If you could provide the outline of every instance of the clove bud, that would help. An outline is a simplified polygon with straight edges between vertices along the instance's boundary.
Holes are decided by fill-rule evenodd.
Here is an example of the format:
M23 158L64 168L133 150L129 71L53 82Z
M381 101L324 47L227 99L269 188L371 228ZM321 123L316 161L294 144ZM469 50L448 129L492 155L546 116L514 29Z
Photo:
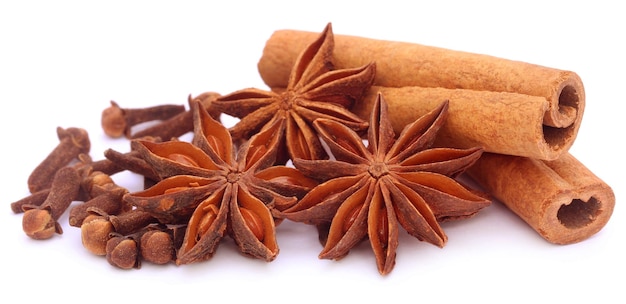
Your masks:
M157 264L166 264L175 259L175 246L173 238L171 234L161 230L154 229L147 232L141 236L140 247L141 255L144 260Z
M40 190L27 196L20 199L12 203L11 204L11 208L14 213L23 213L24 211L23 206L29 205L32 206L38 206L42 205L50 193L50 189Z
M97 208L108 214L119 214L125 212L130 211L131 206L123 201L122 198L124 194L128 193L128 190L120 186L114 187L95 186L92 192L101 192L101 193L86 201L81 204L75 206L70 210L69 217L69 225L75 227L81 227L86 218L90 215L89 210L92 208Z
M144 231L141 231L129 236L120 235L122 234L113 233L106 243L106 258L110 265L123 269L141 268L141 262L138 243L137 245L137 238L141 237L137 234L144 234Z
M47 239L53 236L55 232L59 234L63 233L61 226L57 221L62 214L67 210L73 200L78 196L81 180L79 175L75 169L71 167L63 167L55 175L50 188L50 191L45 200L40 206L30 205L24 205L23 224L22 222L24 232L30 237L34 239Z
M51 184L56 172L67 165L81 154L89 152L91 144L86 130L79 128L70 128L64 129L58 126L57 131L57 135L60 141L59 143L39 165L33 170L28 179L28 186L31 193L34 193L49 188Z
M131 139L131 128L141 123L157 120L165 120L185 111L185 105L160 105L144 108L122 108L115 102L111 100L111 106L103 110L101 118L101 125L106 135L116 138L123 136Z
M110 238L112 233L116 233L122 235L126 235L134 232L152 223L156 223L156 219L146 212L136 209L116 215L110 215L100 209L91 207L87 210L92 214L96 214L98 216L87 216L81 226L81 238L83 246L89 251L96 255L106 255L106 243Z
M179 137L189 132L193 131L193 116L192 111L187 110L159 123L138 132L132 135L132 139L136 139L148 136L158 137L164 140L168 140ZM205 92L193 98L189 94L188 99L189 106L196 101L200 101L208 110L210 115L215 119L219 119L221 113L211 107L212 102L218 98L220 94L213 92Z

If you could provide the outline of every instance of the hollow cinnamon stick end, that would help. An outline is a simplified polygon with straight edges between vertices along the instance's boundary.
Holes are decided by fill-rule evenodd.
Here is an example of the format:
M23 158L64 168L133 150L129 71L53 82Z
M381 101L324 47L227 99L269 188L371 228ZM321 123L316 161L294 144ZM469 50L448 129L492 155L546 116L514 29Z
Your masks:
M553 161L545 161L529 158L488 153L484 153L474 166L467 171L473 179L483 186L486 191L496 198L522 219L545 239L551 243L564 245L583 241L600 231L606 224L612 215L615 203L615 195L613 189L568 152Z
M549 106L543 118L543 135L547 150L546 157L539 157L540 159L549 160L555 160L568 152L576 139L582 120L586 104L584 87L581 79L576 73L569 71L564 71L560 73L560 78L554 81L559 84L554 88L554 92L547 99Z
M577 190L579 191L561 193L552 199L546 201L546 206L545 211L542 217L537 217L539 221L531 225L543 238L552 243L562 245L577 243L586 240L601 230L608 222L613 212L615 203L615 196L613 190L606 184L600 181L599 182Z

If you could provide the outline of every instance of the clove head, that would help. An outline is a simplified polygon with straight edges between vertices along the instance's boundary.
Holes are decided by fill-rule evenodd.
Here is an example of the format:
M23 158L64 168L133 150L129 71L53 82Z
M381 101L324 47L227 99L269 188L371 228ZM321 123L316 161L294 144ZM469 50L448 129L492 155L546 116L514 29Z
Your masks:
M106 135L111 137L116 138L123 136L127 131L128 127L125 115L125 111L121 108L113 101L111 101L111 106L103 110L101 118L101 125Z
M68 154L73 159L78 157L78 155L83 154L89 153L91 146L88 132L84 128L71 127L67 128L57 127L57 136L60 142L59 145L64 146L65 154Z
M22 223L23 229L27 236L37 240L49 239L56 233L62 233L58 224L56 220L52 216L49 210L45 209L39 209L35 208L35 209L26 210L23 215L23 219Z
M140 268L139 257L139 249L136 241L132 238L121 236L114 236L107 241L106 246L106 259L111 265L122 269Z
M88 174L82 181L82 187L91 197L95 197L103 192L98 189L98 187L104 187L108 185L114 184L114 182L110 175L104 173L100 171L93 171Z
M170 234L166 232L157 230L150 230L141 237L140 248L142 257L147 261L157 264L166 264L175 259L175 250L172 238Z
M96 255L106 255L106 246L107 242L110 238L110 234L115 231L111 222L103 216L96 216L94 217L89 217L82 222L81 229L81 238L83 246L90 252Z

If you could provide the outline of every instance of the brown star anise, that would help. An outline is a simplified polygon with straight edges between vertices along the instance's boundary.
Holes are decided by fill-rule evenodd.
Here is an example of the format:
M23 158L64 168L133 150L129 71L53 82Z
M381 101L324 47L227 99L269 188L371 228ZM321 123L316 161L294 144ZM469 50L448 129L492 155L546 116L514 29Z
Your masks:
M319 117L338 121L356 131L364 131L367 127L367 123L348 110L356 101L360 100L368 88L372 85L375 74L375 63L372 63L358 68L333 70L332 55L334 47L334 37L329 23L322 34L300 54L291 72L287 87L279 92L250 88L241 90L222 96L212 103L214 108L227 114L240 118L239 122L230 129L235 140L245 139L256 133L265 126L281 119L286 121L285 135L281 150L287 153L287 158L324 159L328 157L320 142L317 134L311 126L313 121Z
M236 154L228 129L212 118L201 103L193 102L194 136L192 142L172 141L157 143L137 140L137 149L163 180L150 188L126 195L124 199L137 207L150 213L163 224L188 224L182 245L177 252L176 264L185 264L207 259L212 256L222 237L227 233L233 238L242 253L268 261L274 260L279 251L275 234L275 221L268 208L284 209L293 204L317 183L293 168L282 166L273 166L282 132L285 127L284 120L277 120L244 144Z
M325 181L314 188L294 206L276 214L290 220L329 227L328 235L319 258L338 259L346 255L352 247L368 237L375 256L379 272L384 275L393 270L398 242L398 222L410 235L443 248L448 238L440 226L439 221L469 217L490 204L490 201L476 194L453 179L476 161L483 152L480 147L469 149L431 148L433 141L447 114L448 102L444 102L438 107L405 128L396 140L388 117L387 106L380 94L370 117L367 148L358 134L338 122L326 119L319 119L314 122L314 126L328 146L336 160L310 160L294 159L294 165L306 175Z

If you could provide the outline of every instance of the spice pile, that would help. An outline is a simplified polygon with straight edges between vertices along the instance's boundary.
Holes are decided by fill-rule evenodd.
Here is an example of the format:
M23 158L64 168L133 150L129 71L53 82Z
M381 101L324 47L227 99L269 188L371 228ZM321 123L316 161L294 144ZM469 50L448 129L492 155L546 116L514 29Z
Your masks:
M585 97L577 90L565 93L573 96L558 111L552 129L565 125L566 133L543 127L539 130L550 142L559 141L555 152L541 147L529 155L501 150L520 146L515 140L524 140L522 134L497 136L502 127L486 121L478 128L474 120L482 113L468 108L470 103L486 100L493 103L485 116L496 121L498 101L521 98L523 103L543 99L540 124L544 122L545 98L523 96L486 90L438 89L425 91L414 85L396 84L412 90L402 92L381 80L392 65L352 54L365 62L354 63L340 56L351 48L340 44L329 23L322 33L294 35L277 43L278 53L272 53L273 36L269 41L258 69L271 90L249 88L225 95L209 92L188 99L188 109L183 105L158 105L145 109L122 108L114 102L102 112L102 128L108 136L129 138L131 152L105 151L105 159L93 160L89 155L90 143L87 131L79 128L57 129L60 143L32 173L27 183L31 194L11 204L12 211L23 214L23 230L32 239L46 239L63 232L59 217L68 210L69 225L81 229L82 245L91 253L104 256L110 264L123 269L139 268L142 262L188 264L210 259L223 237L232 237L242 254L270 262L276 258L280 250L276 228L284 219L316 226L323 249L318 257L339 260L361 241L370 242L380 274L392 272L401 229L420 240L443 248L448 238L439 223L471 217L491 203L488 195L493 195L532 224L538 214L520 214L505 192L514 197L533 184L494 187L490 175L505 180L521 167L500 170L518 158L555 170L561 167L573 168L575 176L586 172L584 166L572 167L575 161L558 156L546 163L539 157L565 153L576 132ZM569 191L558 202L558 217L569 230L564 242L580 241L603 226L612 210L612 190L589 172L587 181L577 184L567 177L565 184L582 191ZM112 180L111 175L128 170L144 177L144 190L132 193ZM486 194L465 185L456 179L466 171L490 192ZM544 171L523 168L521 179L544 179ZM220 122L222 112L240 119L229 129ZM132 133L131 127L152 120L153 126ZM178 139L189 131L194 135L189 142ZM531 120L535 117L509 113L510 117ZM366 49L351 46L361 54L377 54ZM580 212L590 219L581 229ZM82 202L70 208L72 201ZM573 204L577 209L562 208Z

